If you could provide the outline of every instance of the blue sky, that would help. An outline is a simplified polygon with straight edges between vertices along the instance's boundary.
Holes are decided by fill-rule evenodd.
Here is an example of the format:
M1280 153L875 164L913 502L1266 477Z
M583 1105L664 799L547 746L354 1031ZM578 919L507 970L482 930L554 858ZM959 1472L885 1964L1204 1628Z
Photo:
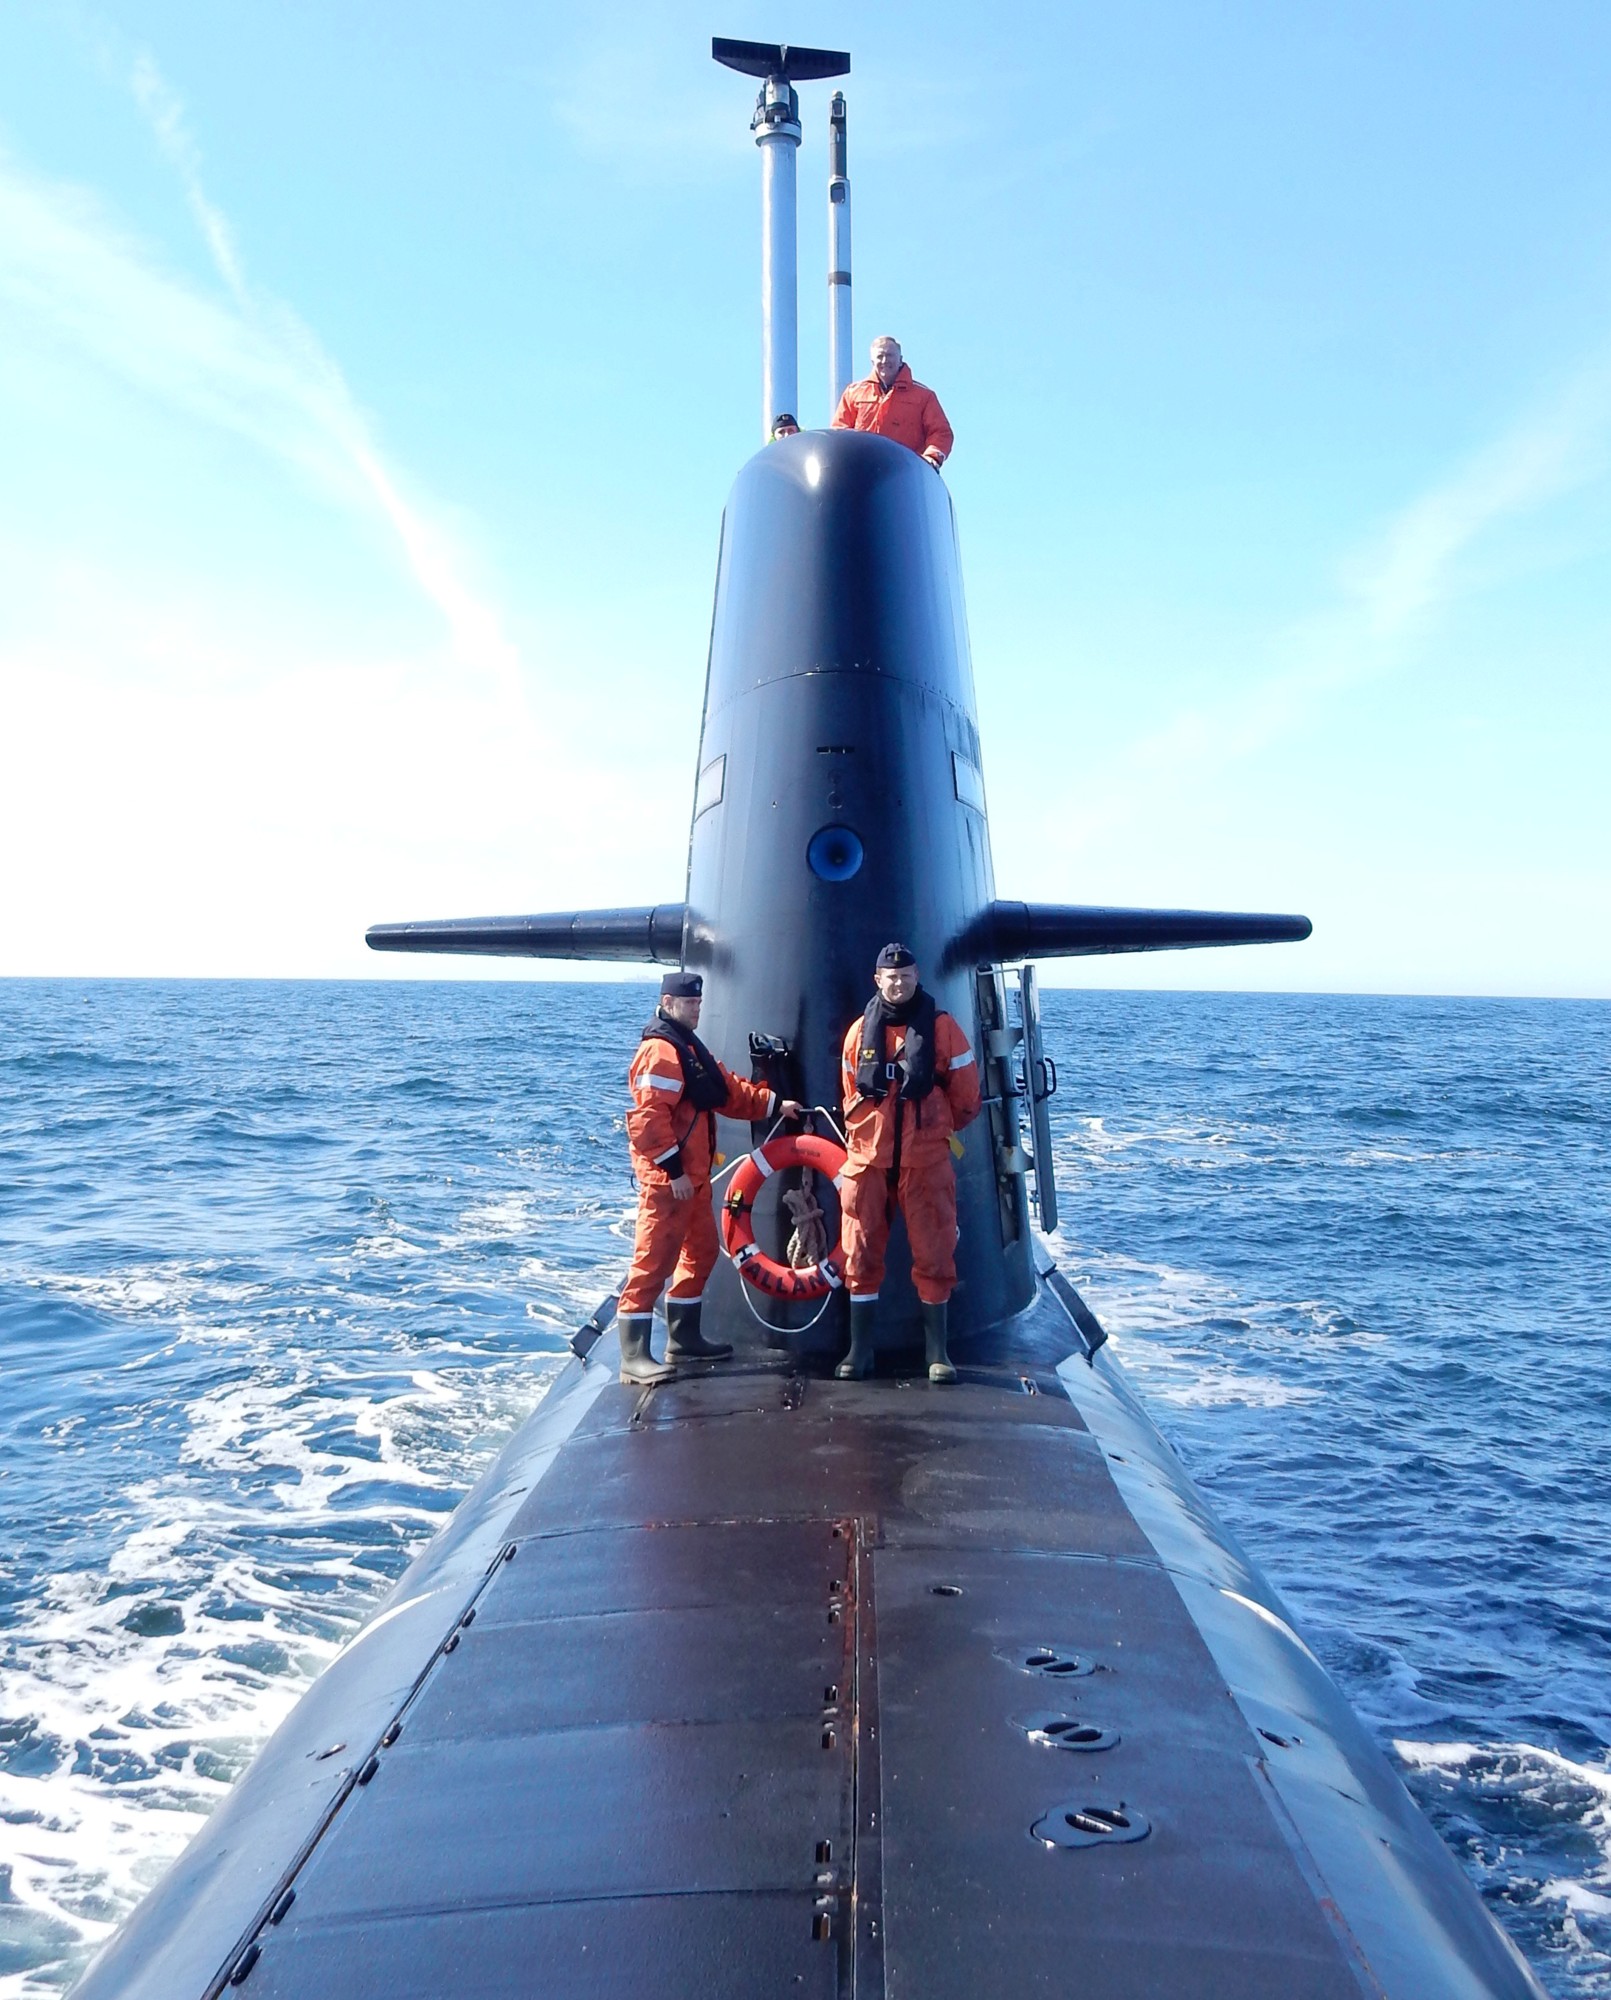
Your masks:
M1016 9L1002 31L974 7L680 8L241 0L86 6L15 0L0 13L0 973L392 975L477 969L375 959L360 943L369 920L678 898L720 509L755 435L759 195L746 83L709 62L711 32L848 47L858 343L889 329L948 409L1000 892L1035 899L1308 910L1317 930L1306 947L1077 963L1051 976L1110 984L1610 995L1611 861L1604 774L1611 745L1611 133L1602 114L1611 17L1602 4L1081 5ZM824 86L809 87L801 163L803 418L825 420Z

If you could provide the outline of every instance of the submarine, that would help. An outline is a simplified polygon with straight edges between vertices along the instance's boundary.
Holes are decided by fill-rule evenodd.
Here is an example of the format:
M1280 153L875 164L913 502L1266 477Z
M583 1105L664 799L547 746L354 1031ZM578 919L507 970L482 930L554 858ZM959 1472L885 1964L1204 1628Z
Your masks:
M737 1351L648 1387L620 1383L611 1298L599 1305L537 1409L80 1980L79 2000L383 2000L482 1997L923 2000L1100 1994L1107 2000L1517 2000L1543 1991L1326 1673L1258 1564L1224 1528L1127 1385L1095 1316L1055 1262L1049 1108L1057 1073L1040 1031L1035 963L1062 956L1303 939L1302 916L1029 904L996 896L954 515L942 474L886 437L830 429L769 441L738 473L723 518L683 900L621 909L376 925L374 948L655 964L705 975L704 1037L729 1065L787 1087L832 1131L841 1033L865 1003L878 947L901 937L979 1055L986 1104L958 1162L959 1282L951 1307L955 1385L929 1385L896 1225L872 1378L838 1381L845 1299L769 1296L724 1258L705 1294L705 1326ZM847 74L845 53L718 39L715 58L760 82L753 123L763 175L763 421L798 407L795 224L800 84ZM830 387L850 377L849 189L843 96L830 110ZM776 1183L756 1198L756 1239L782 1250ZM750 1160L770 1132L726 1122L724 1151Z

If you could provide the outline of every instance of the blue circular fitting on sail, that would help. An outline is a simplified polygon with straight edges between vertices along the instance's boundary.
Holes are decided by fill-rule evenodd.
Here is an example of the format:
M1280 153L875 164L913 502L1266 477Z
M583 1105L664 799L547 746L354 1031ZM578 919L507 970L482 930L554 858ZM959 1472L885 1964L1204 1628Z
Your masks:
M828 882L844 882L855 876L861 868L864 857L864 847L860 838L850 827L831 825L821 829L812 837L807 850L808 863L815 875Z

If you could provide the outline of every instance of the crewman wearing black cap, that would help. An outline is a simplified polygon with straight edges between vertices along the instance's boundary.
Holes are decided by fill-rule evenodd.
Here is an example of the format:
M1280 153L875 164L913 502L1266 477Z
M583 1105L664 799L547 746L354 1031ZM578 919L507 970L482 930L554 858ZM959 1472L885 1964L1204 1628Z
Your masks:
M804 1115L793 1100L779 1103L767 1086L738 1078L716 1059L695 1034L701 1012L702 980L699 974L678 971L663 977L659 1009L644 1031L630 1070L631 1105L625 1120L639 1197L633 1260L617 1306L623 1382L645 1384L668 1380L678 1359L726 1359L732 1347L705 1340L700 1330L702 1294L719 1249L710 1188L717 1112L742 1120ZM667 1366L654 1362L650 1342L653 1308L669 1276Z
M866 1376L873 1368L875 1322L890 1224L897 1207L906 1218L914 1281L922 1309L929 1380L937 1385L957 1380L948 1352L948 1302L955 1285L957 1132L977 1115L981 1101L975 1056L961 1027L920 985L915 955L903 945L891 942L878 953L874 975L877 991L862 1017L849 1026L842 1048L842 1089L849 1157L841 1186L841 1231L851 1315L851 1346L835 1372L844 1379Z

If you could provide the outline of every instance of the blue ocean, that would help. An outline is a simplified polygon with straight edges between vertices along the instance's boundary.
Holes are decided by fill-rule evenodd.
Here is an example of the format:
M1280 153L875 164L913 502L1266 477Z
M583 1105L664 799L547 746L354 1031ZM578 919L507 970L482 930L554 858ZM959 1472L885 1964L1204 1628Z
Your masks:
M633 1208L622 1127L623 1074L649 989L592 985L15 981L0 987L0 1996L56 1994L185 1842L278 1721L436 1528L560 1366L566 1335L619 1280ZM1063 1224L1050 1247L1104 1321L1130 1378L1230 1526L1274 1577L1318 1651L1553 1995L1611 1995L1611 1208L1611 1007L1589 1003L1055 992L1045 995Z

